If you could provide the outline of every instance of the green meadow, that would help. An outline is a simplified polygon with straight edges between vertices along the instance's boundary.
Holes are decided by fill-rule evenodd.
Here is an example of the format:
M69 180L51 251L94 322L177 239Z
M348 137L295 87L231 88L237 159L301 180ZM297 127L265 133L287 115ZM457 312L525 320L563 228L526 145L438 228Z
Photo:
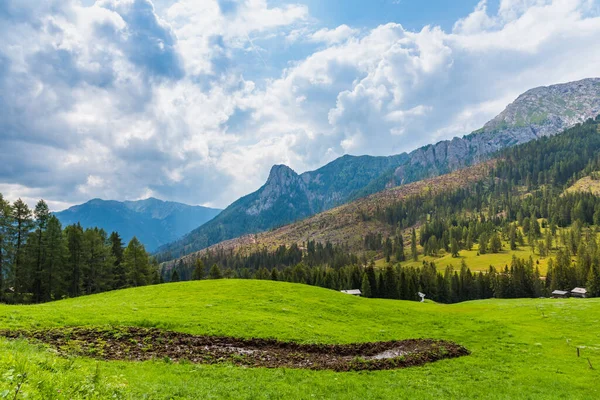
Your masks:
M134 399L239 399L387 399L546 399L553 398L586 399L600 398L598 383L600 372L600 299L532 299L476 301L450 305L358 298L316 287L269 281L219 280L168 284L131 289L38 305L20 306L0 306L0 329L38 329L69 326L130 326L155 327L187 333L244 337L274 338L309 343L348 343L413 338L431 338L452 340L468 348L472 355L401 370L340 373L325 371L245 368L228 365L195 365L187 362L174 363L167 359L144 362L110 362L78 357L62 357L46 346L22 340L11 341L0 339L0 398L16 398L39 399L113 398Z

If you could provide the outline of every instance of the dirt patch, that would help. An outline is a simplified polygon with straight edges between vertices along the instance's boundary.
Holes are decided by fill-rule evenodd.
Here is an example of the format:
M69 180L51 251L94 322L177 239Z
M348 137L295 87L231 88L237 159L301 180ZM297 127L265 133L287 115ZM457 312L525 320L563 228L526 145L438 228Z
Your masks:
M232 363L239 366L277 368L298 368L318 370L350 371L394 369L420 365L438 360L468 355L469 351L463 347L452 342L428 339L417 339L383 342L336 345L314 344L301 344L293 342L284 342L271 339L243 339L227 337L200 336L168 331L130 327L126 328L97 329L85 328L54 329L39 331L0 331L0 335L9 338L27 338L41 341L55 348L60 354L69 355L74 354L108 360L118 360L141 361L162 359L168 361L185 361L203 364Z

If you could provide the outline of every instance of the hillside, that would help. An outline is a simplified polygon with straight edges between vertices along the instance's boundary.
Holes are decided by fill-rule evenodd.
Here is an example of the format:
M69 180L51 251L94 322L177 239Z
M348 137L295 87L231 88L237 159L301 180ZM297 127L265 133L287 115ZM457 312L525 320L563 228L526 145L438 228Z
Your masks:
M118 232L127 243L134 235L143 243L148 251L152 251L164 244L175 240L218 215L221 210L214 209L198 206L191 206L180 203L163 201L152 198L144 200L119 202L95 199L83 204L75 206L63 211L54 213L64 226L79 223L85 228L96 227L102 228L109 234L114 231Z
M363 250L364 235L368 232L390 235L394 229L384 222L372 218L378 208L382 210L408 198L420 195L433 195L458 189L480 181L488 176L495 161L492 160L448 174L392 188L326 211L296 223L292 224L266 232L244 236L219 243L201 251L183 257L184 264L191 263L198 256L208 251L222 250L244 254L248 254L265 248L272 251L282 245L298 244L302 246L310 240L347 245L350 250L359 251Z
M470 135L426 146L409 153L390 157L344 156L319 169L299 175L287 166L274 166L265 185L255 192L236 201L211 222L194 230L180 240L161 247L158 256L161 261L171 260L223 241L250 233L260 232L296 221L364 196L392 187L447 173L486 159L488 155L501 149L542 137L556 134L578 123L594 117L600 112L600 77L580 81L532 89L521 95L498 116Z
M99 326L108 329L118 326L156 327L178 332L243 337L273 338L309 343L345 343L416 338L435 338L455 341L471 351L469 356L432 363L421 367L363 373L233 367L229 364L199 365L188 362L173 363L167 359L146 362L124 361L101 361L73 356L65 359L46 347L23 340L11 341L0 339L0 370L12 378L0 380L0 393L14 393L22 373L26 374L20 394L30 398L86 398L160 399L167 398L326 398L335 399L350 398L491 399L522 398L525 392L530 399L566 398L575 399L598 398L600 393L596 385L600 355L597 344L600 337L594 326L600 315L600 302L595 299L534 299L477 301L451 305L357 298L328 290L282 282L223 280L170 284L125 290L35 306L0 306L1 329L40 329L70 326Z

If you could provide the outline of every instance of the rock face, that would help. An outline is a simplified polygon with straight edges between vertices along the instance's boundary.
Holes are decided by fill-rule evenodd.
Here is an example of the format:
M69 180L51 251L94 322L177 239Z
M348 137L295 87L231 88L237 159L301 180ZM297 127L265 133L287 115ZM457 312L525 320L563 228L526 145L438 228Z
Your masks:
M521 95L501 113L479 130L461 138L456 138L418 149L409 154L409 161L395 170L393 181L394 185L406 183L419 179L444 173L480 161L490 154L504 148L542 137L556 134L589 118L595 118L600 112L600 78L592 78L580 81L532 89Z
M423 147L412 152L389 157L353 156L343 156L321 168L299 175L287 166L281 165L274 166L265 185L255 192L236 201L213 220L190 233L177 242L160 249L159 259L166 260L179 257L223 241L249 233L263 231L296 221L388 187L400 185L443 174L485 159L489 155L506 147L526 142L544 136L556 134L571 126L600 114L600 78L532 89L521 95L500 114L479 130L460 138L455 138Z

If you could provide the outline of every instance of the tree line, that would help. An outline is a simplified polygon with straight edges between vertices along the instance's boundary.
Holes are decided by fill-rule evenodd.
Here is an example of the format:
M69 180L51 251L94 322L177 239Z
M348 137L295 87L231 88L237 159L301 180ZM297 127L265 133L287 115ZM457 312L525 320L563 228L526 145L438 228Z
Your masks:
M111 290L158 283L160 279L157 263L151 258L137 238L133 237L126 247L118 233L114 232L109 235L103 230L98 228L84 229L79 223L63 228L59 220L50 213L48 206L43 200L39 201L33 210L20 199L11 204L0 193L0 301L10 303L36 303L103 292Z

